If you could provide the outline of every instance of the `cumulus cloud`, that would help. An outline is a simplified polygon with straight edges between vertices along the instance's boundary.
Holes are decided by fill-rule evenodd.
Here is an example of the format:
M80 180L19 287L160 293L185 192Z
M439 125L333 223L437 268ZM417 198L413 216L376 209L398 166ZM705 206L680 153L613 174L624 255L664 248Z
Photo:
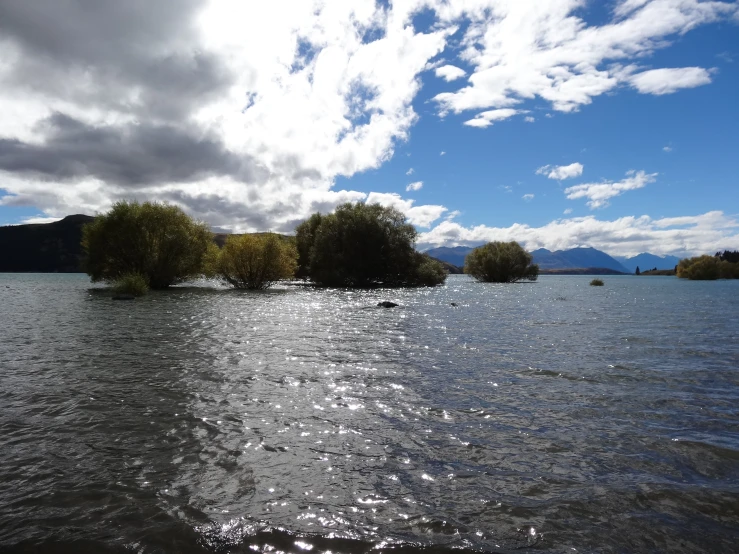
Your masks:
M464 122L464 125L483 128L493 125L493 121L501 121L509 118L519 113L519 110L511 109L498 109L494 110L490 110L477 114L475 118Z
M414 172L414 168L410 168L406 171L406 175L409 176L413 174Z
M554 166L548 165L540 167L536 170L536 174L547 176L549 179L562 180L569 178L573 178L582 175L584 167L581 163L576 162L565 166Z
M423 186L423 182L422 181L418 181L416 182L411 183L406 187L406 191L410 192L411 191L416 191L420 190Z
M565 215L568 215L572 213L574 211L570 208L568 208L563 211L564 216Z
M434 205L428 205L414 206L414 201L405 199L395 193L381 193L371 192L366 199L367 203L377 203L384 206L393 207L404 213L407 217L409 222L420 227L427 228L431 226L433 222L441 218L447 210L444 206Z
M535 118L531 116L527 116L523 119L528 123L532 123L535 122Z
M568 199L575 200L573 199L588 198L587 205L592 209L604 207L609 205L608 200L612 198L620 195L627 191L639 189L656 180L657 173L647 174L643 171L632 171L627 172L626 178L618 182L589 183L572 186L565 189L565 193Z
M522 197L523 200L528 202L534 199L535 195L531 193L527 193L526 195L525 193Z
M672 151L673 150L672 147L668 146L666 146L662 148L663 151L668 153Z
M640 93L658 95L670 94L684 88L693 88L711 83L711 75L709 71L700 67L686 67L684 68L664 68L646 71L634 75L630 77L630 81L633 87L637 89Z
M610 221L597 219L593 216L559 219L540 227L533 227L519 223L506 227L494 227L483 225L468 228L454 221L445 220L419 236L419 247L426 248L440 246L475 245L490 241L518 241L529 251L541 248L553 250L567 249L579 246L590 246L604 251L612 255L631 256L643 252L649 252L659 255L673 255L682 256L712 253L718 250L739 248L739 221L718 210L699 215L674 218L653 219L646 215L624 217Z
M443 79L448 82L464 77L467 73L462 69L452 65L445 65L435 69L435 75L438 77Z

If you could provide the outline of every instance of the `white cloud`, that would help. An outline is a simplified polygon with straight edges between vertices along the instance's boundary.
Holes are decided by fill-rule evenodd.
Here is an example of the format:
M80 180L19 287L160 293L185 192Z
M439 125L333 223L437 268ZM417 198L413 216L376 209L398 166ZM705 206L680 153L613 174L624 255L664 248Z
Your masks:
M414 201L404 199L399 195L395 193L377 193L373 192L368 195L366 203L377 203L384 206L393 207L404 213L407 217L409 222L420 227L427 228L431 226L433 222L441 218L444 213L448 211L444 206L434 205L426 205L414 206Z
M482 225L468 228L454 221L444 221L419 236L419 248L429 248L439 246L472 245L495 240L505 241L516 240L529 250L540 248L555 250L566 249L581 246L590 246L614 255L632 256L645 251L660 255L670 254L679 256L704 254L726 249L739 249L739 221L718 210L700 215L674 218L653 219L646 215L624 217L611 221L597 219L593 216L559 219L538 228L516 223L508 227L493 227Z
M563 213L564 215L568 215L572 213L574 211L570 208L566 208Z
M531 116L527 116L524 118L525 122L531 123L535 122L535 118Z
M643 171L634 172L633 170L628 172L626 178L618 182L589 183L572 186L565 189L565 193L568 199L575 200L573 199L588 198L587 205L592 209L604 207L609 205L608 200L630 190L640 189L656 180L657 173L647 174Z
M452 65L445 65L435 69L435 75L440 78L442 78L448 82L464 77L467 73L462 69Z
M528 194L524 194L522 197L523 200L529 202L534 199L535 195L531 193L526 193Z
M407 176L409 176L413 174L414 172L414 168L409 168L409 169L406 173Z
M684 88L693 88L711 83L711 76L709 71L700 67L686 67L684 68L664 68L646 71L634 75L630 77L630 81L633 87L643 94L648 94L659 95L670 94Z
M581 163L576 162L565 166L554 166L548 165L538 168L535 173L541 175L546 175L549 179L562 180L569 178L573 178L582 175L584 167Z
M668 146L666 146L662 148L663 151L668 153L672 151L673 150L672 147Z
M498 109L494 110L491 110L479 113L475 118L464 122L464 125L483 128L492 125L494 121L501 121L509 118L519 113L519 110L511 109Z
M411 184L407 185L406 190L407 192L420 190L423 186L423 182L421 181L416 181L418 182L409 183Z
M440 154L440 156L442 156L446 155L446 152L445 151L441 151Z
M442 4L438 10L443 21L469 20L462 39L462 59L473 69L466 85L455 91L439 93L435 98L441 113L513 107L536 96L549 103L556 111L571 112L591 103L593 98L614 90L621 84L633 84L639 91L652 94L663 93L707 82L707 72L700 68L686 68L674 74L678 82L672 85L656 85L666 74L647 72L634 76L633 62L650 56L656 50L668 47L672 40L701 25L739 16L739 5L734 2L683 0L628 1L617 4L613 17L599 25L589 25L580 15L584 2L580 0L541 0L533 10L531 3L522 1L469 0ZM429 1L430 6L440 3Z

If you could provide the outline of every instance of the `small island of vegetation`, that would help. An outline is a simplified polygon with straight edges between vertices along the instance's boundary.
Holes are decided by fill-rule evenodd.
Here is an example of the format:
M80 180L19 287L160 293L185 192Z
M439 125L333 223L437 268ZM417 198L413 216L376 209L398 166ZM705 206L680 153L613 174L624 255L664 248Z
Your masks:
M495 241L474 249L465 258L464 272L482 282L511 283L523 280L535 281L538 277L539 266L532 263L533 259L532 255L526 251L516 241L506 242Z
M739 251L727 251L721 252L717 252L714 256L706 255L684 259L680 261L677 267L677 276L681 278L686 278L690 280L702 280L735 279L739 278Z

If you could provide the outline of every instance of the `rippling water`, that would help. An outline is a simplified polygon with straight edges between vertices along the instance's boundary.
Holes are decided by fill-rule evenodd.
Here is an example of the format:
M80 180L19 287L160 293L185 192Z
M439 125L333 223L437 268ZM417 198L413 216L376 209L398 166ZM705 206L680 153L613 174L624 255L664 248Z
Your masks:
M108 292L92 289L83 275L3 275L0 281L0 550L56 552L367 552L386 549L403 552L509 551L519 549L548 552L736 552L739 514L739 281L702 283L662 277L605 277L606 287L589 287L587 277L543 277L535 284L483 285L458 275L437 289L357 292L291 287L259 294L204 288L179 288L130 302L113 302ZM390 310L373 307L386 298L402 305Z

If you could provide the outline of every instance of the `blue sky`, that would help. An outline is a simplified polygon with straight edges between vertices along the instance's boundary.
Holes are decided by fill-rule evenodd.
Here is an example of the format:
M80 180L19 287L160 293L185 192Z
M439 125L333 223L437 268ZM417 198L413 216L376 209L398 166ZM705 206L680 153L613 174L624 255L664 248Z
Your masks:
M319 2L277 2L269 6L167 0L154 12L142 4L101 10L93 16L44 0L33 9L18 0L0 6L0 19L14 24L0 29L0 98L11 114L0 134L0 224L51 220L70 213L99 213L121 198L173 202L219 229L290 231L298 220L346 201L376 201L402 209L419 230L419 248L517 239L530 249L594 246L617 256L644 252L685 255L739 247L739 203L735 165L739 148L737 93L739 89L739 7L736 2L664 0L583 1L436 0ZM53 29L43 28L51 21L64 21Z

